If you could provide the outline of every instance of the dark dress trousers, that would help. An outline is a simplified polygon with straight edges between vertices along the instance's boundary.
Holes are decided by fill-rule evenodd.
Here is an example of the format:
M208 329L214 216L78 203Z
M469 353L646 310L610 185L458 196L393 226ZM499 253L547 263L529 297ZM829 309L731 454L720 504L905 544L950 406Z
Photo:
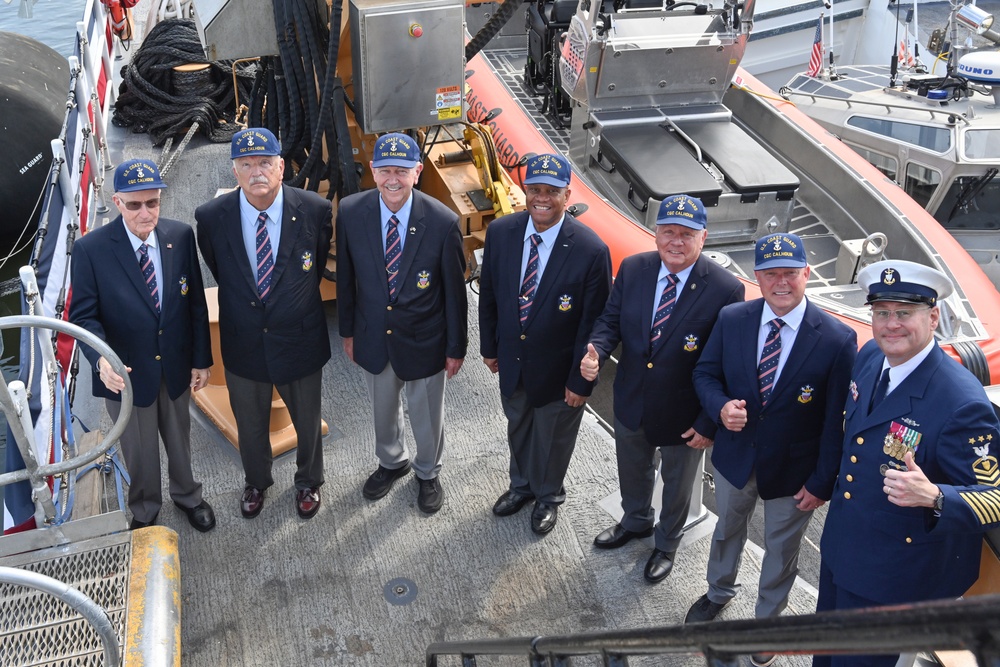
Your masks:
M332 203L314 193L282 185L283 203L280 238L269 295L265 304L258 296L255 274L246 254L241 224L238 189L203 204L195 212L199 248L218 285L221 352L230 386L230 400L237 419L241 456L249 485L263 489L273 484L268 426L270 395L262 385L274 385L288 407L297 436L297 471L294 484L300 489L319 487L323 480L319 380L322 369L331 356L326 318L319 287L332 236Z
M133 390L133 405L137 408L153 407L164 395L170 402L180 402L176 411L184 423L158 423L171 466L171 494L174 500L189 508L201 503L201 485L193 480L190 462L189 423L186 418L192 368L210 368L212 361L207 308L193 230L187 223L160 218L155 231L162 269L160 277L161 311L158 315L121 217L116 220L83 236L74 244L70 320L103 339L132 371L129 375ZM122 448L130 474L129 505L136 520L150 523L160 507L159 445L156 436L140 439L138 430L129 430L133 437L122 436ZM87 345L81 348L94 370L92 395L120 403L120 395L107 391L96 370L100 355Z

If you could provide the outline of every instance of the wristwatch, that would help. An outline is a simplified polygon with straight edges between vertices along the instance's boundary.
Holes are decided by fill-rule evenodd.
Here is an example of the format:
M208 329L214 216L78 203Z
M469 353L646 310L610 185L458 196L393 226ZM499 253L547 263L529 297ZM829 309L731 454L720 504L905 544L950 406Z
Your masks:
M934 501L933 508L935 511L939 512L943 511L944 498L944 494L940 489L938 494Z

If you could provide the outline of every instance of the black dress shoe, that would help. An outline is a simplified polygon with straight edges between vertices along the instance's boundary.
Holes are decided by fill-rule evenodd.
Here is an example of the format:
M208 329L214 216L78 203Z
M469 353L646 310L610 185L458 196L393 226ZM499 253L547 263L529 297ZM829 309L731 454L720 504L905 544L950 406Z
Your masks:
M264 503L265 491L252 486L246 486L242 495L240 505L241 512L243 517L249 519L256 517L261 511Z
M419 489L417 503L420 510L431 515L441 509L443 502L444 495L443 490L437 478L426 480L418 478Z
M705 622L714 620L721 611L730 602L722 603L716 603L710 600L705 594L701 596L692 606L689 610L683 623Z
M377 470L369 476L363 487L362 492L364 497L370 500L376 500L385 496L391 489L395 481L409 473L411 467L408 460L401 467L394 469L390 469L383 466L379 465Z
M651 583L657 583L665 579L671 572L675 555L675 551L670 553L654 548L646 564L644 571L644 578Z
M531 515L531 528L533 532L540 535L544 535L550 532L555 526L557 522L558 506L540 502L536 502Z
M154 525L157 518L159 514L157 514L148 522L139 521L133 518L130 523L129 528L131 530L135 530L143 528Z
M181 505L175 502L175 506L185 513L190 524L197 530L201 532L207 532L215 527L216 523L216 519L213 509L206 501L202 500L199 504L194 507L189 508Z
M594 541L594 545L598 548L605 549L616 549L623 546L633 539L638 538L645 538L651 536L654 530L652 526L646 530L635 532L626 529L619 523L614 526L604 531L597 536Z
M318 487L303 489L297 489L296 494L296 506L298 515L304 519L308 519L314 516L319 510L321 503L321 499L320 492Z
M531 500L531 496L518 494L512 491L507 491L497 500L492 510L495 515L503 517L512 515L520 511L527 502Z
M776 660L778 655L774 654L755 653L751 655L750 662L755 667L770 667Z

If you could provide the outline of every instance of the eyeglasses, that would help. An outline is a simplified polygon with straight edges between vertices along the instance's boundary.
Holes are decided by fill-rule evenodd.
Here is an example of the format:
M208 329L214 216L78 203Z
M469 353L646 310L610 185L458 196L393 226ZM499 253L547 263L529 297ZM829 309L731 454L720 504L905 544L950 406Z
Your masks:
M160 204L160 199L158 198L141 201L127 201L119 198L124 207L128 210L134 212L139 211L144 206L150 210L155 210L159 208Z
M894 310L880 309L873 309L872 314L873 320L880 322L888 322L894 315L899 323L904 323L911 319L916 312L930 309L930 307L917 307L913 308L902 308Z

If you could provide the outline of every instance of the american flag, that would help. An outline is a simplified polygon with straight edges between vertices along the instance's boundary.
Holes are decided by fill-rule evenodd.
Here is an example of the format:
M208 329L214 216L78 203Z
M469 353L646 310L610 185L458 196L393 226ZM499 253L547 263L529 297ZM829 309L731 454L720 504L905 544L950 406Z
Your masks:
M807 70L807 75L814 77L818 76L822 68L823 55L822 34L822 22L823 18L821 14L818 20Z

